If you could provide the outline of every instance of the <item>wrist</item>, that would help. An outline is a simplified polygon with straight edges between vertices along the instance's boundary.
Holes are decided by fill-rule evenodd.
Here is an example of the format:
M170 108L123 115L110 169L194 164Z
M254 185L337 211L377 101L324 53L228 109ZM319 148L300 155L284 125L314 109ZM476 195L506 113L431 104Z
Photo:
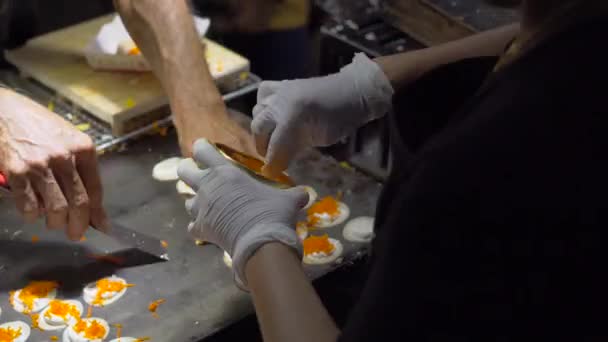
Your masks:
M303 248L300 240L295 231L286 224L259 224L253 227L244 234L238 238L232 249L234 274L237 285L243 290L247 290L246 266L251 258L264 246L268 244L280 244L292 251L301 260L303 253Z
M385 115L390 109L392 105L392 99L394 92L391 82L378 63L372 60L362 53L356 53L352 63L343 68L342 72L349 77L354 87L363 111L368 115L366 121L377 119Z

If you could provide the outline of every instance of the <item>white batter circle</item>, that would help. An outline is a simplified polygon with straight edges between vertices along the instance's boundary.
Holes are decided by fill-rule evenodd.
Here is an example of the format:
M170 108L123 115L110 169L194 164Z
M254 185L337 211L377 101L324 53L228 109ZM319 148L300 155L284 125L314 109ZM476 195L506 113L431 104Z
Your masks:
M64 300L61 302L75 306L79 314L78 317L69 316L67 322L63 317L59 317L51 314L49 318L47 315L51 307L50 305L43 310L38 317L38 324L39 328L45 331L52 331L61 330L72 324L76 323L78 319L82 316L83 310L83 305L79 301L73 300Z
M358 217L351 220L346 224L343 230L343 237L348 241L358 243L368 243L372 241L374 237L374 218L372 217L362 216L364 217Z
M330 255L326 255L323 253L314 253L304 256L303 261L305 264L312 265L318 265L329 264L334 262L342 256L343 250L343 246L341 242L337 239L329 238L329 242L335 247L333 251Z
M179 194L186 197L192 197L196 196L196 193L191 187L181 180L179 180L176 184L176 189Z
M74 324L70 325L66 330L65 328L62 338L63 342L101 342L106 339L109 333L110 329L109 324L104 320L100 318L86 318L81 320L84 322L90 322L95 321L104 327L106 333L102 338L98 339L91 340L84 337L78 334L74 329Z
M178 166L182 158L177 157L173 157L164 160L160 162L155 165L152 171L152 177L157 180L163 182L172 181L176 181L179 179L177 169L178 171Z
M317 228L330 228L339 225L343 223L347 220L350 215L350 210L348 206L342 202L338 202L338 211L339 213L337 217L333 218L329 217L325 218L326 217L320 217L316 224L314 226Z
M96 301L98 290L96 283L97 282L93 282L84 287L83 294L83 298L85 302L89 305L96 307L101 307L109 305L115 302L123 296L127 292L127 287L118 292L110 292L103 295L101 302L101 304L97 303L93 304ZM117 276L113 276L105 279L113 281L117 281L122 283L127 284L126 280Z
M31 329L29 325L24 322L20 321L14 321L12 322L5 323L1 325L0 324L0 329L4 329L21 330L21 334L12 341L13 342L25 342L29 337L31 333Z

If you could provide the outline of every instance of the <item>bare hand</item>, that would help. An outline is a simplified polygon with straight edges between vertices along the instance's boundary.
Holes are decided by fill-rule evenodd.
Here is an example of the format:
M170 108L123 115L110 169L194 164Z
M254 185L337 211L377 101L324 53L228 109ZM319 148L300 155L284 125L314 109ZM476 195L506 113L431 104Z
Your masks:
M68 237L73 240L80 239L90 223L95 227L103 230L107 228L107 220L102 204L102 187L98 171L97 154L94 145L89 137L58 116L32 101L7 89L0 89L0 169L7 177L18 209L27 221L31 222L42 216L46 216L47 228L52 229L65 229Z

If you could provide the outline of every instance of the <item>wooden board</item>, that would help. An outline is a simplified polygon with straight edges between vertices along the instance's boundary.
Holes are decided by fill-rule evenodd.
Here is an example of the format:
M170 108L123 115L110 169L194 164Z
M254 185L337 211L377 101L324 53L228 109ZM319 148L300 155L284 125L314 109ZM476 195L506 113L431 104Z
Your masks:
M102 25L112 20L113 14L95 19L32 39L24 47L6 52L6 59L27 76L35 79L111 126L115 135L122 135L167 114L166 107L168 100L159 82L152 73L117 72L95 71L88 66L84 57L84 49L94 37ZM246 78L249 70L249 62L241 56L209 40L205 40L207 58L213 78L221 85L235 79Z
M388 0L385 4L385 10L387 14L387 18L392 24L427 46L431 46L462 38L474 33L503 25L517 20L516 10L506 9L491 5L482 0Z

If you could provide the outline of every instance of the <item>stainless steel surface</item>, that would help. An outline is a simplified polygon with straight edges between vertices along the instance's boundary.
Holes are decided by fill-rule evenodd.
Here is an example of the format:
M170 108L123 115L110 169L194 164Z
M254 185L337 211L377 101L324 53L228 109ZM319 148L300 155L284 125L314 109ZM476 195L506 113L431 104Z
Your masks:
M119 301L105 308L93 310L93 315L123 325L123 336L151 336L153 341L195 341L211 335L254 312L249 296L235 287L230 270L222 263L222 251L213 245L196 246L185 231L189 220L184 208L184 199L177 193L174 182L161 183L152 178L151 170L158 161L177 155L179 150L174 136L162 137L157 135L144 137L121 152L106 153L100 157L102 178L104 182L106 210L113 220L129 229L167 241L170 261L125 268L118 268L112 264L94 262L86 255L104 253L125 254L124 248L114 240L94 231L87 232L87 241L79 243L68 243L61 232L44 230L44 222L24 225L15 209L12 200L0 197L0 305L3 310L1 321L21 320L30 321L27 317L12 310L8 302L8 291L22 287L31 279L56 279L62 284L59 296L63 298L81 298L82 286L105 275L116 274L135 284ZM295 162L289 173L296 183L309 185L315 188L321 196L343 191L343 201L350 206L353 216L373 215L380 184L352 170L343 168L333 160L310 151ZM366 254L368 246L344 241L341 233L343 225L318 232L343 241L345 249L342 263L328 266L306 267L306 272L315 279ZM148 303L159 298L168 300L158 309L159 319L155 319L148 311ZM48 341L51 334L33 330L30 341ZM34 244L30 241L33 235L40 236L40 241ZM110 337L116 336L113 328Z

